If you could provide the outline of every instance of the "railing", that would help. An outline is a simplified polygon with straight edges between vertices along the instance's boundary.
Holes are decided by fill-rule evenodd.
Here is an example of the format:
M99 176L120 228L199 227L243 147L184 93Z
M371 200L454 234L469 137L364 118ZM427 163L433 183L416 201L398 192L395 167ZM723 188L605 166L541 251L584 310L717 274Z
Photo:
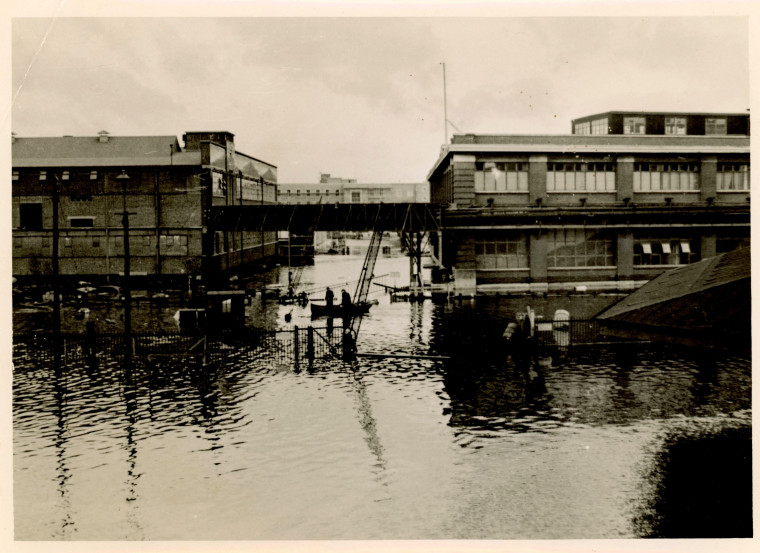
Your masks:
M603 327L598 320L536 320L535 333L537 347L550 347L567 348L579 346L588 346L608 344L638 343L643 341L639 340L623 339L605 334Z
M188 358L204 366L214 363L231 355L243 359L257 357L277 365L288 364L297 370L304 366L312 368L316 362L342 357L342 327L312 327L300 328L296 326L291 329L277 330L249 329L208 333L134 333L132 337L135 363L147 364L158 363L166 359ZM78 363L98 364L102 362L124 362L125 338L123 334L98 334L91 332L85 334L61 334L61 366ZM51 365L55 360L54 335L50 333L13 335L13 363L24 366Z

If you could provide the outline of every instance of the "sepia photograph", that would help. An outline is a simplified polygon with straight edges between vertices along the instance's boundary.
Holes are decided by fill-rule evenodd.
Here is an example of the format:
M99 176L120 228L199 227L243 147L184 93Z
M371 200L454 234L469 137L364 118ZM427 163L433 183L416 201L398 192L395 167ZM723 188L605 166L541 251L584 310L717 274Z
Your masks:
M340 542L351 551L409 541L433 550L543 550L534 539L556 552L596 539L611 549L729 538L731 547L750 547L753 537L750 116L751 16L745 11L651 9L639 14L548 1L541 12L507 2L477 9L365 11L299 3L300 8L231 11L231 3L162 2L137 12L92 10L85 0L25 10L19 2L8 22L11 89L4 124L9 136L7 219L7 437L7 538L16 548L36 544L46 552L68 542L207 542L272 542L299 551Z

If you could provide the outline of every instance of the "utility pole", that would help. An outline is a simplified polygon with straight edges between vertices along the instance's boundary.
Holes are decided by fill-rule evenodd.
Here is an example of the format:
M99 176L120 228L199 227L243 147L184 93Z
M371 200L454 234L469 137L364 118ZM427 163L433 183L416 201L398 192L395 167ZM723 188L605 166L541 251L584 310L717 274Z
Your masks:
M129 214L126 204L126 188L129 177L123 169L120 174L115 178L122 183L123 195L123 201L122 222L124 235L123 239L124 255L124 279L123 283L124 293L124 329L125 351L125 367L131 368L133 355L132 344L131 306L130 257Z
M60 296L59 273L59 180L57 173L54 177L52 196L52 218L53 222L52 243L52 262L53 284L53 291L54 345L54 367L56 370L60 369L61 363L61 313Z

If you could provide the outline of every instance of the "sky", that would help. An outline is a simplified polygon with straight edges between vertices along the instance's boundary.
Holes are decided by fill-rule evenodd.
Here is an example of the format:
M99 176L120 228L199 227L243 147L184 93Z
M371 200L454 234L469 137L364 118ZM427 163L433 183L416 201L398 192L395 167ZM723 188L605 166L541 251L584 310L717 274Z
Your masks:
M750 107L748 20L744 17L497 17L296 17L154 18L98 17L15 18L11 20L11 61L12 65L11 130L19 136L95 135L103 129L114 135L174 135L180 139L185 131L224 130L233 133L237 150L277 166L280 183L317 183L321 173L366 182L424 182L447 137L454 133L569 134L571 119L610 110L743 112ZM443 62L445 66L446 112L451 123L445 135Z

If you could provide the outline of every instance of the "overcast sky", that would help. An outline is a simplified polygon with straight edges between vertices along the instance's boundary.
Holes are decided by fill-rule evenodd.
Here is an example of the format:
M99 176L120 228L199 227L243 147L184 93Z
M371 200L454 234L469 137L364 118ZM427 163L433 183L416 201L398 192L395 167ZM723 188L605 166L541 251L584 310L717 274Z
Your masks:
M460 132L515 134L535 133L568 134L572 118L609 110L742 112L749 107L748 31L746 18L575 18L260 18L195 19L97 18L18 19L12 20L12 129L18 136L94 135L103 129L114 135L175 135L194 130L226 130L234 133L237 150L279 166L279 182L318 182L320 172L367 182L423 182L444 141L443 61L446 65L448 117Z

